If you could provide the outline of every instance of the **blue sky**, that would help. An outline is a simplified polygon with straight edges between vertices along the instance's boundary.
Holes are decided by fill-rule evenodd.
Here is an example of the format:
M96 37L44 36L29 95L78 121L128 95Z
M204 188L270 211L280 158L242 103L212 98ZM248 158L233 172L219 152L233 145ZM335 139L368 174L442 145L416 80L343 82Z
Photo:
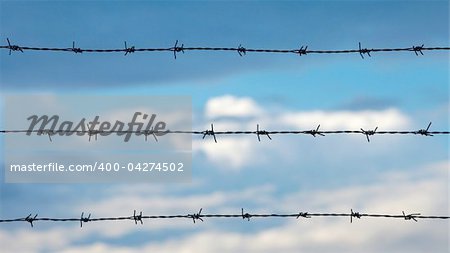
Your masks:
M432 130L449 129L449 56L447 52L426 51L424 56L416 56L413 52L375 53L363 60L358 54L304 56L249 53L242 58L235 52L186 52L175 59L170 52L124 54L76 54L27 51L23 53L1 50L0 55L0 81L2 93L104 95L192 95L194 129L205 130L212 121L216 128L254 129L257 122L268 129L312 129L321 123L322 129L347 128L353 129L378 127L385 130L418 130L433 121ZM146 214L195 212L202 206L206 212L239 212L241 207L261 212L322 211L347 211L354 207L365 211L398 213L405 209L430 214L446 215L448 211L448 138L441 136L427 138L414 136L374 136L369 144L364 136L288 137L277 136L259 143L253 135L243 138L219 137L218 143L193 137L193 184L58 184L54 185L24 184L1 184L0 217L25 216L35 212L47 216L79 216L82 211L100 216L125 215L140 207ZM16 45L31 46L71 47L73 40L80 48L122 48L124 41L137 47L172 47L177 39L186 46L237 47L294 49L306 44L309 49L356 49L360 41L364 47L373 48L449 45L449 1L131 1L0 1L0 39L4 45L7 37ZM347 252L409 251L421 252L430 247L443 252L448 248L448 222L425 221L415 224L363 220L351 225L346 221L312 220L301 224L289 221L261 220L251 222L210 220L194 226L191 221L151 222L137 228L132 224L108 224L108 231L104 231L105 224L90 224L81 230L74 224L38 223L32 230L25 224L1 224L0 241L22 236L29 246L9 245L3 250L29 252L109 252L153 250L160 252L180 251L221 252L235 251L332 252L337 248ZM225 117L229 112L248 111L245 117ZM335 236L358 230L358 236ZM307 239L290 238L291 234L300 233ZM381 238L388 241L383 247L374 243ZM392 239L383 238L389 232ZM36 239L47 243L35 244Z

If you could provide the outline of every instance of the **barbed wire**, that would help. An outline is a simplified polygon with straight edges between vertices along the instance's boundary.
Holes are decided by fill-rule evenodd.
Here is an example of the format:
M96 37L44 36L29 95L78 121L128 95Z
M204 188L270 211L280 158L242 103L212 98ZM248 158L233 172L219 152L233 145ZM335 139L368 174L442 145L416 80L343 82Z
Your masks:
M150 135L154 137L155 141L158 141L158 137L165 134L183 134L202 135L203 140L208 136L212 136L215 142L217 143L216 135L256 135L258 140L261 141L261 136L267 136L268 140L272 140L271 135L310 135L314 137L319 136L323 136L333 134L361 134L365 136L368 142L370 142L370 136L379 135L419 135L424 136L445 135L449 135L450 131L429 131L432 123L430 122L425 129L402 131L378 131L378 126L373 130L365 130L362 128L359 130L334 130L330 131L324 130L319 130L320 126L319 124L316 129L309 130L283 130L271 131L261 130L258 123L255 131L215 131L212 123L211 128L203 131L185 131L171 130L161 131L150 129L152 130L115 130L106 131L90 129L86 130L54 130L50 129L30 130L0 130L0 134L28 133L27 134L35 133L38 135L47 135L50 141L52 141L51 136L59 134L61 136L67 134L88 135L90 141L93 136L96 141L99 134L105 136L114 133L118 135L129 134L144 135L146 142Z
M406 214L403 210L401 214L378 214L354 212L352 208L349 213L318 213L300 212L284 214L275 213L265 214L252 213L244 212L244 208L241 208L241 213L235 214L202 214L203 208L199 208L201 209L196 213L172 215L143 215L142 210L138 214L135 209L132 216L105 217L91 218L91 213L86 217L82 211L80 218L58 218L38 217L38 213L33 216L32 213L25 217L12 219L0 219L0 223L22 222L26 222L30 223L31 227L34 227L34 222L38 221L61 222L79 222L81 227L83 227L83 223L93 222L132 220L136 224L143 224L143 220L166 219L192 219L194 224L198 221L204 222L204 218L241 218L248 221L252 218L296 218L331 217L350 217L350 223L352 223L355 218L360 219L365 217L378 218L403 219L407 221L411 220L416 222L420 219L434 219L445 220L450 219L450 216L421 215L420 213L416 213Z
M400 48L363 48L359 41L357 49L333 50L308 50L308 46L302 46L296 49L259 49L242 47L241 43L238 47L185 47L184 44L180 44L177 39L175 43L172 47L164 48L137 48L134 46L129 47L125 40L123 48L109 49L93 49L76 47L74 42L72 42L72 47L40 47L20 46L16 44L11 44L9 38L7 38L7 45L0 46L0 49L5 49L9 50L9 55L11 55L13 51L19 51L23 53L25 51L42 51L65 52L72 52L76 54L87 53L124 53L125 56L137 52L172 52L175 59L176 59L178 53L183 53L187 51L233 51L238 53L241 57L246 55L248 53L262 53L295 54L300 56L310 54L343 54L358 53L363 60L365 55L371 57L371 53L376 52L399 52L403 51L410 52L414 52L416 56L424 55L423 51L449 51L450 47L425 47L424 44L415 46Z

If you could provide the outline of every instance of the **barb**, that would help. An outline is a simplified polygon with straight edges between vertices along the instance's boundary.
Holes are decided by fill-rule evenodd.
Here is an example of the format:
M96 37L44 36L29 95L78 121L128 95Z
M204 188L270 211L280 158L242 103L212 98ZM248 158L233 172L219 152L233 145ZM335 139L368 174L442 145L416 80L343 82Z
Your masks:
M215 143L217 143L217 141L213 126L213 124L211 124L211 130L206 130L202 132L203 136L203 138L204 140L207 135L212 135L214 139Z
M95 136L95 140L97 141L97 136L100 132L100 131L92 129L89 128L89 125L87 125L88 131L87 129L87 133L89 137L88 141L89 139L89 143L91 139L91 136Z
M158 141L158 140L156 136L155 131L152 129L154 129L152 126L151 130L145 130L143 133L145 137L145 141L147 141L148 134L149 135L153 135L154 138L157 143Z
M402 212L405 220L414 220L415 222L419 221L415 218L419 215L420 215L420 213L408 214L407 216L403 210Z
M137 224L137 222L140 221L141 225L143 225L142 214L142 210L139 215L136 215L136 210L134 210L133 217L133 221L134 219L136 226Z
M9 38L7 38L7 45L0 46L0 49L8 49L11 56L12 51L48 51L59 52L90 53L110 53L125 52L125 55L137 52L159 52L166 51L173 52L175 60L179 52L183 53L186 51L233 51L238 53L241 57L250 52L253 53L265 53L288 54L295 54L300 56L310 54L351 54L358 53L364 60L364 55L366 54L370 57L372 52L413 52L418 56L419 54L424 55L423 51L449 51L450 47L425 47L425 45L400 48L374 48L370 49L362 47L360 41L358 49L332 50L308 50L308 46L301 46L300 48L290 49L268 49L246 48L240 44L238 47L184 47L184 44L178 45L178 39L173 47L165 48L142 48L128 47L125 41L125 48L113 49L101 48L103 49L75 48L75 43L72 44L72 48L65 48L37 47L11 45Z
M269 134L270 133L264 130L259 130L259 124L257 124L257 129L256 134L259 142L261 141L260 139L260 135L265 135L271 140L272 140Z
M201 217L202 208L201 207L198 213L190 214L187 215L193 219L193 223L196 223L196 220L199 220L203 222L203 219Z
M38 214L37 214L33 217L30 216L33 214L29 214L25 219L24 217L24 221L29 222L32 228L33 226L34 228L33 223L34 221L38 219L37 218Z
M176 40L174 47L169 50L172 51L173 51L174 57L176 61L177 57L177 53L179 52L182 52L184 55L184 44L181 45L181 47L176 46L178 45L178 40Z
M316 137L316 135L325 136L323 133L318 131L320 127L320 123L315 130L312 130L308 131L308 134L310 134L314 137Z
M426 136L434 136L429 132L429 128L431 127L432 122L430 122L427 127L426 129L421 129L416 132L416 134L418 134Z
M80 219L80 226L82 229L83 223L86 223L92 220L90 218L91 216L91 214L88 215L88 217L82 217L84 216L84 212L82 212Z
M229 131L215 131L212 123L211 125L211 129L200 131L196 130L192 131L180 130L167 130L167 134L183 134L202 135L202 139L204 139L208 136L212 136L216 144L217 142L216 135L252 135L256 134L259 142L260 140L260 136L265 134L271 141L273 135L311 135L315 137L318 135L323 136L335 134L347 135L354 134L361 134L365 135L368 142L370 142L370 136L377 135L419 135L424 136L449 135L450 131L430 131L431 123L430 121L426 129L402 131L395 131L391 130L383 131L378 131L378 126L373 130L365 130L361 128L360 130L318 130L322 126L319 124L316 129L310 130L276 130L272 131L260 130L258 123L256 131L247 130ZM89 142L94 135L97 141L97 135L107 136L109 134L115 134L120 135L132 133L138 135L144 135L147 142L147 136L151 135L158 141L156 134L157 132L152 129L139 131L135 130L121 130L113 131L89 129L89 124L88 126L88 130L54 130L50 129L28 130L0 130L0 134L36 133L39 135L45 134L49 136L50 141L52 141L50 136L58 134L63 137L65 133L75 133L78 135L89 135Z
M54 135L54 131L52 130L38 130L37 134L39 135L43 135L44 134L48 135L50 142L52 142L51 135L51 134Z
M309 52L307 50L308 46L305 46L305 49L304 46L300 46L302 47L296 51L298 52L295 52L299 54L299 56L305 55Z
M8 46L5 46L3 47L9 49L9 55L13 54L12 53L12 51L19 51L23 53L23 49L20 46L16 45L11 45L9 38L7 38L7 40Z
M362 134L366 135L367 141L370 142L369 136L373 136L376 132L376 131L378 128L377 126L374 130L370 130L366 131L361 128L361 130Z
M341 218L350 217L351 224L354 218L360 219L364 217L369 218L401 219L407 221L412 220L417 222L419 219L426 220L446 220L450 219L450 216L442 216L430 215L426 216L419 213L405 214L404 210L401 214L379 214L355 212L351 209L350 213L315 213L305 212L283 213L268 213L252 214L245 212L243 207L240 213L230 214L219 213L217 214L202 214L203 209L201 207L198 213L183 215L184 214L174 215L152 215L146 216L142 215L142 210L138 216L135 209L132 216L103 217L97 218L91 218L91 214L87 217L85 217L83 212L79 218L55 218L37 217L37 213L33 218L31 214L24 218L8 219L0 219L0 223L29 222L33 228L33 222L41 221L54 222L80 222L80 227L87 222L101 222L110 221L133 220L137 226L139 221L142 225L144 220L167 219L192 219L194 224L198 220L203 222L205 218L217 218L228 219L237 218L250 221L250 218L293 218L298 219L301 217L305 218L322 217L334 218L343 217Z
M350 221L352 224L353 220L353 217L360 219L361 218L361 214L358 212L353 212L353 209L351 209Z
M366 54L370 57L371 57L370 52L373 51L366 48L361 48L361 44L359 41L359 53L363 60L364 58L364 56L362 55Z
M244 209L242 207L241 209L241 213L242 219L248 219L246 220L250 221L250 219L252 216L252 215L248 213L244 213Z
M135 52L135 46L129 47L127 47L127 43L125 40L124 43L125 49L124 47L125 54L123 55L127 56L125 55L133 53Z
M238 53L242 58L243 55L247 55L246 54L247 49L241 46L241 43L237 49L236 49Z
M419 56L418 52L422 55L424 55L422 51L424 47L424 44L420 45L422 46L413 46L412 49L416 55L417 56Z
M75 40L74 42L73 40L72 47L70 50L74 52L75 54L80 53L81 53L84 51L80 48L76 48L75 45Z
M299 219L299 217L310 218L312 217L306 212L299 212L299 213L296 218Z

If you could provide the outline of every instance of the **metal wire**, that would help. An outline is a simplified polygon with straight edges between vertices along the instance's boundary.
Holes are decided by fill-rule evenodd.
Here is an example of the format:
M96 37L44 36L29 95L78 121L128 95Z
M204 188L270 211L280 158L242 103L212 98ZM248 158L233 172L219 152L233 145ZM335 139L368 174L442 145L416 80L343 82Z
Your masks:
M343 54L358 53L363 60L365 55L371 57L371 52L399 52L403 51L410 52L414 52L416 56L424 55L423 51L449 51L450 47L425 47L424 44L416 46L397 48L363 48L359 41L357 49L333 50L308 50L308 46L302 46L296 49L265 49L247 48L240 45L237 47L185 47L184 44L179 45L178 39L175 43L174 46L166 48L137 48L134 46L128 47L125 40L123 48L109 49L96 49L75 47L75 42L72 42L72 47L46 47L20 46L16 44L11 44L9 38L7 38L7 45L0 46L0 49L5 49L9 50L9 55L11 55L13 51L19 51L23 53L25 51L42 51L65 52L71 52L76 54L81 53L124 53L125 56L136 52L172 52L175 59L177 58L177 53L183 53L187 51L232 51L237 52L241 57L249 53L265 53L288 54L295 54L300 56L310 54Z
M429 131L432 123L430 122L425 129L402 131L378 131L378 126L373 130L365 130L361 128L360 130L333 130L329 131L323 130L319 130L320 124L316 129L308 130L283 130L271 131L261 130L259 124L257 126L255 131L215 131L212 123L211 125L211 129L200 131L188 131L168 130L163 132L154 130L131 130L105 131L88 129L90 130L53 130L49 129L39 130L0 130L0 134L29 133L35 133L39 135L47 135L52 142L51 136L59 134L61 137L65 134L74 134L89 135L89 142L94 135L96 141L98 134L105 136L105 135L114 133L118 135L129 134L144 135L147 141L147 136L152 135L157 142L158 140L157 135L162 133L171 134L183 134L202 135L203 140L208 136L212 136L215 142L217 143L216 135L256 135L258 140L261 141L260 136L266 136L272 141L271 135L312 135L313 137L334 134L361 134L365 136L368 142L370 142L370 136L379 135L419 135L424 136L445 135L449 135L450 131Z
M202 208L196 213L172 215L143 215L142 210L138 215L135 209L132 216L103 217L93 218L90 214L86 217L82 211L80 218L56 218L38 217L38 213L33 216L32 214L22 218L6 219L0 219L0 223L25 222L30 223L31 227L35 227L33 223L37 221L60 222L79 222L82 228L83 223L92 222L131 220L136 224L143 224L143 220L166 219L192 219L194 224L199 220L203 222L205 218L240 218L249 220L252 218L294 218L299 219L300 217L304 218L321 217L349 217L351 224L355 218L360 219L364 217L379 218L402 219L406 221L412 220L416 222L420 219L446 220L450 219L450 216L421 215L420 213L416 213L406 214L403 210L401 214L378 214L354 212L352 208L349 213L318 213L300 212L284 214L275 213L265 214L252 213L244 212L243 207L240 214L202 214L203 209Z

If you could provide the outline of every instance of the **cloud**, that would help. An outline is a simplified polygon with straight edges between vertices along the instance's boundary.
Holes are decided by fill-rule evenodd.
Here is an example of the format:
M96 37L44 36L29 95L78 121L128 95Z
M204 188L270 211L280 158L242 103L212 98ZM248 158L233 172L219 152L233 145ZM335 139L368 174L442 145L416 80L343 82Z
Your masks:
M15 242L19 237L22 243L6 243L1 245L4 252L95 252L99 253L108 252L219 252L312 252L317 253L340 252L408 252L415 253L427 251L444 252L448 251L448 222L440 220L427 220L411 221L364 217L355 221L351 225L348 218L315 217L310 219L284 219L277 224L277 220L253 218L250 222L239 220L229 220L230 227L226 228L216 219L207 219L202 223L193 225L191 221L168 221L163 225L182 224L172 228L184 231L181 235L165 231L154 221L145 222L143 226L125 223L91 223L81 229L77 227L66 228L59 224L52 224L58 227L43 231L39 223L33 230L28 227L12 231L0 230L0 242ZM385 213L396 214L418 212L424 215L447 215L448 160L404 171L381 173L372 183L346 186L334 189L313 191L300 190L275 196L273 186L254 187L239 191L173 197L161 195L157 197L148 197L144 194L135 198L129 198L128 193L85 204L91 208L114 215L118 212L143 203L149 209L143 210L149 214L159 208L166 213L175 208L189 210L202 204L207 214L211 210L220 212L234 208L239 212L238 208L233 207L236 198L251 205L254 198L257 199L254 207L248 212L274 212L289 213L298 211L321 212L349 212L351 208L362 213ZM141 233L143 228L147 231L154 230L169 234L166 239L156 240L146 240L142 243L126 242L130 232ZM109 243L104 238L110 237L115 229L114 242L122 243ZM80 240L88 240L92 243L79 244ZM258 204L260 198L266 199L264 203ZM273 224L262 228L263 223Z
M334 130L340 129L351 130L358 130L361 128L367 128L371 129L377 126L383 129L387 129L391 130L397 128L403 128L409 125L410 121L408 117L399 111L398 109L392 108L378 111L374 110L354 111L330 111L332 112L323 111L288 112L280 116L279 120L287 126L299 128L309 128L320 123L323 128Z
M333 190L332 194L327 190L318 190L314 192L314 197L306 196L301 192L295 193L288 196L283 200L285 209L288 210L296 207L298 203L308 203L306 208L316 209L328 206L343 211L348 211L349 205L355 208L366 209L363 211L372 212L390 212L399 214L403 211L421 212L423 214L439 211L442 215L447 213L448 195L447 186L448 188L448 161L443 161L405 170L390 170L379 175L370 184L357 184Z
M214 118L225 117L245 117L260 116L263 111L257 103L252 99L248 97L237 97L229 95L226 95L218 97L212 98L207 101L205 108L205 116L210 119Z
M253 163L255 165L261 163L263 158L257 161L254 161L255 154L255 150L260 148L254 148L255 140L247 138L242 138L240 139L236 138L224 137L225 138L220 137L220 145L219 145L213 141L195 140L193 143L193 152L201 152L206 155L207 159L217 165L219 168L227 170L233 170L237 171L248 165Z
M1 247L2 252L22 252L26 253L39 252L56 252L61 249L68 247L75 241L85 236L80 233L75 231L80 231L79 227L57 227L45 230L39 229L32 229L28 227L15 230L6 230L0 229L0 242L2 242Z
M396 108L377 110L352 111L348 110L326 111L319 110L309 111L293 110L267 107L259 104L250 97L236 97L229 95L212 98L206 103L203 118L208 121L213 120L215 131L238 130L255 131L258 123L261 130L306 130L315 129L319 123L322 130L358 130L362 128L368 130L376 127L380 130L402 130L412 125L409 117ZM222 135L217 137L220 145L208 140L193 140L193 151L206 155L207 160L219 168L238 171L248 166L256 166L266 164L270 161L277 160L293 150L301 150L298 142L293 139L284 139L282 143L277 143L275 139L283 137L278 136L271 142L271 146L265 144L268 138L264 137L261 143L255 143L256 137L248 136L232 136ZM199 129L210 129L204 126Z

